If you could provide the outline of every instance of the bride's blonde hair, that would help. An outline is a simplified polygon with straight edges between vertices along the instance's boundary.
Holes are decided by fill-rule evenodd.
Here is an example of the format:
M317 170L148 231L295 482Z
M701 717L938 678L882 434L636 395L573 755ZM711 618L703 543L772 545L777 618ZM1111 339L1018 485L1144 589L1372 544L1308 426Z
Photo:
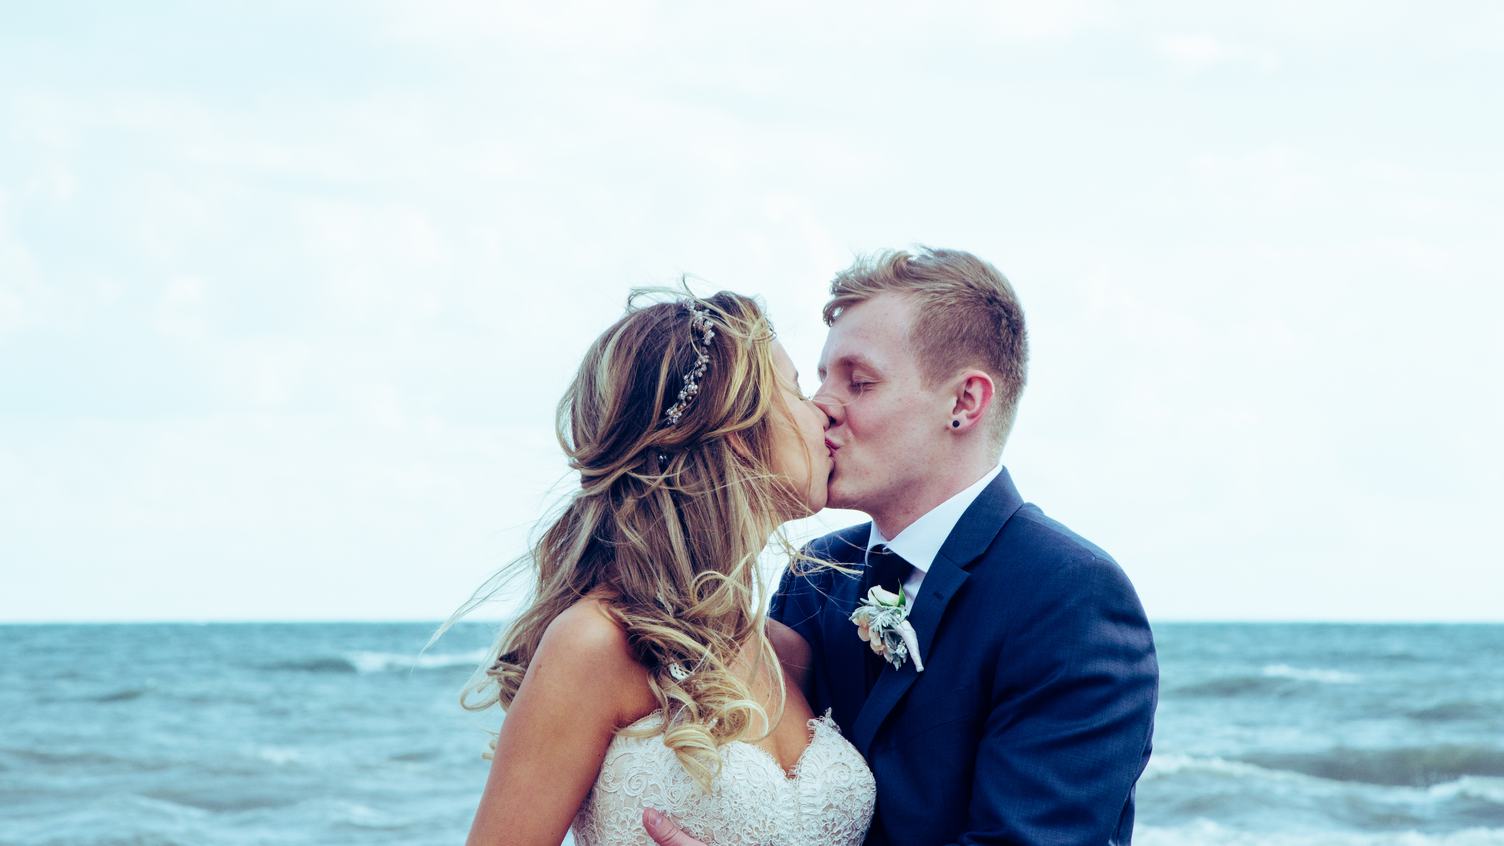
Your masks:
M756 716L769 728L775 723L732 668L747 643L755 643L758 668L773 668L779 711L785 694L777 660L765 632L765 590L758 569L758 556L772 537L788 555L798 558L778 526L807 510L793 483L773 471L773 414L790 414L779 395L771 326L755 300L725 291L703 299L672 292L638 290L630 297L626 314L594 341L556 411L558 437L580 482L562 511L515 566L533 570L537 588L528 605L498 639L487 662L460 698L465 709L508 708L549 624L564 610L598 588L608 614L623 628L638 661L647 668L650 690L665 716L664 739L690 775L708 790L720 768L719 746L747 735ZM451 618L451 622L494 595L509 573L504 568ZM680 395L690 381L699 384L681 405ZM683 408L675 423L670 410Z

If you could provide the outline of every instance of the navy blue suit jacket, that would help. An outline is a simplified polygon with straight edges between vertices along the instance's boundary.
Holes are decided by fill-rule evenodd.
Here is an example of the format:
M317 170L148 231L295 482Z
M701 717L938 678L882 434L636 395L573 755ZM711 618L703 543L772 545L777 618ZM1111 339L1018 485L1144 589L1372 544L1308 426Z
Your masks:
M772 604L771 615L800 633L811 646L815 661L810 699L818 713L827 708L875 772L878 795L868 846L940 846L944 844L1129 844L1132 833L1135 783L1148 762L1159 675L1150 628L1131 584L1111 557L1022 500L1005 469L967 509L926 574L910 615L925 670L917 674L911 660L898 669L885 665L869 695L864 681L866 649L848 618L868 586L863 572L853 577L825 568L786 574ZM809 546L812 555L862 568L870 523L825 536Z

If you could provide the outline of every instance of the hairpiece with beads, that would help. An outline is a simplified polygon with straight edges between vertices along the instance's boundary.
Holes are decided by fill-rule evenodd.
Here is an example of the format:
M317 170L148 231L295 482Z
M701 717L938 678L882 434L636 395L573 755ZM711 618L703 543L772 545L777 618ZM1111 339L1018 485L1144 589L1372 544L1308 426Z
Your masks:
M668 426L677 426L688 407L699 391L700 381L706 373L710 359L707 347L716 335L709 311L692 303L684 304L690 313L690 321L692 333L691 346L695 353L695 365L684 375L683 386L678 394L677 402L664 413ZM699 345L695 344L694 335L699 335Z

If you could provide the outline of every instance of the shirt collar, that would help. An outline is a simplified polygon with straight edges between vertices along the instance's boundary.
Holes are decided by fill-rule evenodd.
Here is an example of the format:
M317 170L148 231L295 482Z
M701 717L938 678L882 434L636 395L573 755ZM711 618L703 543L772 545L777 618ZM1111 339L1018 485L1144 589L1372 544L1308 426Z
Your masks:
M934 559L964 513L980 494L1001 473L1002 465L998 465L975 482L917 519L891 540L882 536L875 523L871 524L867 546L868 551L878 544L884 544L919 571L928 572Z

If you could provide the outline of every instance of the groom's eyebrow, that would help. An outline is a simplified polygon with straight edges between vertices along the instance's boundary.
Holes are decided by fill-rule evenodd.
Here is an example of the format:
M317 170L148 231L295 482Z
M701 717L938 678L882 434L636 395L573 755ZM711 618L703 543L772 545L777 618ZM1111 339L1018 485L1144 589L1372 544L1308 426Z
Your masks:
M879 370L871 360L860 354L854 353L839 357L832 366L836 369L844 368L848 370L863 368L874 371ZM826 367L822 365L818 368L817 375L823 382L827 373Z

